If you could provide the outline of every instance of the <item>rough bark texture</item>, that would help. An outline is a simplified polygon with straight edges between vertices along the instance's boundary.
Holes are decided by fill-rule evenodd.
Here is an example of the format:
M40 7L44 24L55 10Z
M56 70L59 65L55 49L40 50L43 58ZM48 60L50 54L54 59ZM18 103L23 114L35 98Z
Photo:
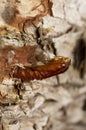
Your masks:
M0 130L86 130L86 0L0 0ZM14 65L25 66L34 66L44 64L46 60L50 60L52 58L57 56L65 56L71 58L71 65L69 69L64 73L58 76L54 76L43 80L34 80L22 83L20 79L15 79L10 77L9 72Z

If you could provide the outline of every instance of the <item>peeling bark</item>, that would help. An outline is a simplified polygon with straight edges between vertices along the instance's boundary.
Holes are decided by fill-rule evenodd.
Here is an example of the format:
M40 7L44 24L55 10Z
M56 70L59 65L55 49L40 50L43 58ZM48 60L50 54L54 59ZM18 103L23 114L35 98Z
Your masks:
M25 30L26 28L32 24L34 24L34 25L38 23L41 19L44 16L48 14L51 14L51 11L52 3L47 0L36 0L38 1L30 0L25 1L21 0L17 0L19 1L11 0L13 1L9 1L5 2L5 6L4 4L0 5L3 6L4 9L3 10L1 13L1 19L3 23L5 22L5 25L4 23L3 25L3 29L7 27L5 26L11 26L11 28L14 27L17 29L21 30ZM0 1L3 2L3 1L4 0ZM1 26L2 28L2 25Z
M5 47L1 47L0 50L0 81L4 81L2 80L7 77L8 78L10 78L11 69L16 67L17 66L23 66L21 67L26 66L30 66L28 67L32 66L36 66L37 64L37 59L39 63L39 61L43 61L44 57L45 57L42 52L41 49L39 53L36 52L37 48L37 46L30 46L22 47L18 48L18 47L7 46ZM42 57L42 60L41 59Z

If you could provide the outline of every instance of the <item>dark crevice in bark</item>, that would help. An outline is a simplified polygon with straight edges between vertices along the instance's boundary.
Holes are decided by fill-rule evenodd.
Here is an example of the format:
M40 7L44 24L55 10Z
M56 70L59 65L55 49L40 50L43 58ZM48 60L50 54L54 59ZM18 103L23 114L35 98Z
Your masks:
M83 111L86 111L86 100L85 98L84 103L82 107Z
M36 32L37 36L37 42L39 46L40 46L43 51L47 51L47 50L51 52L56 56L56 47L55 49L54 44L51 38L50 37L46 38L44 38L46 37L42 35L44 34L40 34L39 29L39 27Z
M84 39L82 37L80 40L79 38L77 45L76 44L75 48L73 52L74 56L74 61L73 65L75 69L79 70L80 76L82 78L84 78L85 69L86 55L86 43Z

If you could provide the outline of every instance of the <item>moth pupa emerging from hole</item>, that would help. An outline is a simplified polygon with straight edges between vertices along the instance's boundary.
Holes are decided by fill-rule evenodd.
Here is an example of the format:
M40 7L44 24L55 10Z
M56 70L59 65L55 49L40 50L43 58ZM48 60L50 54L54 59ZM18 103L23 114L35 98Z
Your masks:
M16 78L22 79L20 80L22 81L27 81L36 79L39 80L45 79L50 77L53 76L60 74L64 72L68 69L71 62L71 60L69 58L65 57L57 57L55 58L54 58L49 61L44 65L37 66L33 67L29 67L25 66L23 68L18 66L16 66L16 67L11 73L11 77Z

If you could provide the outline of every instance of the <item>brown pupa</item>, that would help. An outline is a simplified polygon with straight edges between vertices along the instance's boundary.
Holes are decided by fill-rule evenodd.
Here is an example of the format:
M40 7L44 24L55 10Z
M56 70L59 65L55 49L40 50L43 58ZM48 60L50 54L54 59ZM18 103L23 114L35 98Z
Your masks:
M44 65L37 66L33 67L29 67L25 66L23 68L19 66L16 66L15 70L14 68L13 70L11 74L11 76L14 78L18 78L22 80L20 81L27 81L36 79L39 80L45 79L50 77L53 76L60 74L66 71L69 67L71 60L69 58L65 57L58 57L54 58L49 61Z

